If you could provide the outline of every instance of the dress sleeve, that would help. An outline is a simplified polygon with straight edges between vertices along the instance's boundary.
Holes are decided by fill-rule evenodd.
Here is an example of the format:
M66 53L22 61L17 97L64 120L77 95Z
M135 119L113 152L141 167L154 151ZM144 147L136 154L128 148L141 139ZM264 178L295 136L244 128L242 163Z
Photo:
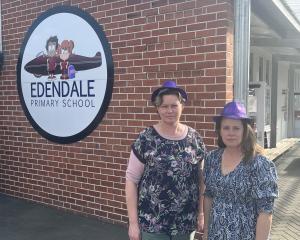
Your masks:
M202 162L203 162L207 153L207 151L204 143L200 135L197 138L197 158L201 164L199 165L202 166L203 166Z
M137 184L138 184L143 174L144 170L144 164L138 160L133 151L131 151L128 166L126 172L126 179L127 179Z
M213 197L213 195L210 187L209 180L211 168L210 161L211 163L212 153L213 152L209 152L206 156L204 160L204 169L203 173L204 179L205 188L204 195L211 198Z
M140 162L141 161L144 165L146 162L146 161L144 157L145 149L147 141L146 140L146 135L145 137L146 130L145 130L141 132L138 137L134 142L131 147L132 150L134 154Z
M251 177L252 181L252 191L251 193L253 198L256 199L257 213L264 212L269 213L273 213L274 199L278 197L278 188L277 181L278 179L276 170L275 165L272 161L270 161L266 158L260 155L258 155L254 160L253 169Z

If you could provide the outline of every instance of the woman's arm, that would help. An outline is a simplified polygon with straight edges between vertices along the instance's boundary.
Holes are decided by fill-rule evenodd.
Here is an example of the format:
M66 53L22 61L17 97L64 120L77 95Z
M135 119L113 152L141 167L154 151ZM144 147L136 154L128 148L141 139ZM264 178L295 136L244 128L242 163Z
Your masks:
M268 213L260 212L257 219L256 230L256 240L267 240L269 236L270 231L272 222L272 214Z
M206 240L208 235L208 227L210 218L210 214L212 203L212 198L208 197L209 196L204 196L204 233L203 240Z
M127 179L126 182L125 193L126 191L126 199L127 207L129 222L129 228L128 232L129 238L131 240L140 240L141 238L140 230L138 221L137 204L137 198L138 200L137 193L137 187L136 183L132 182L132 181Z
M138 220L138 211L137 207L138 197L138 192L137 187L144 171L144 164L141 163L132 151L131 151L127 170L126 171L126 184L125 188L126 196L126 200L128 213L129 223L129 228L128 232L130 240L140 240L141 236L140 231Z

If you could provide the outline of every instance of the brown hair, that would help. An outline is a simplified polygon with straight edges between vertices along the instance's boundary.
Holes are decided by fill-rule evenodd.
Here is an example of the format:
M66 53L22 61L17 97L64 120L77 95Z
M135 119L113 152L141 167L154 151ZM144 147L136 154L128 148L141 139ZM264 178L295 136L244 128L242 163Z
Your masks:
M168 95L172 95L177 96L181 104L185 103L185 99L182 96L179 91L175 89L166 88L164 89L163 89L159 92L155 98L154 102L153 103L154 106L158 107L162 104L163 98L163 96Z
M249 162L258 154L263 154L264 149L259 145L257 143L255 134L252 128L247 120L241 119L241 120L243 127L243 136L241 144L242 151L244 155L243 161L248 162ZM221 129L221 123L223 118L221 118L216 121L216 123L217 143L219 147L223 148L227 147L226 146L223 141L220 133Z

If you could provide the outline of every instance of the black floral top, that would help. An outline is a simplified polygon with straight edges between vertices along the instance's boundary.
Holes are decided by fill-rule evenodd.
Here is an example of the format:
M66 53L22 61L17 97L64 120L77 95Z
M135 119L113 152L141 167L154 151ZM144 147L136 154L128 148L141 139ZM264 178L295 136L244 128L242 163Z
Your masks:
M200 164L204 157L206 150L203 142L198 132L191 128L188 128L188 132L185 138L181 140L171 140L161 137L153 127L149 127L142 132L132 146L132 150L139 160L145 164L144 172L139 184L139 197L138 202L139 220L142 231L154 233L166 233L170 235L183 234L189 233L195 230L197 221L197 217L199 197L199 180Z

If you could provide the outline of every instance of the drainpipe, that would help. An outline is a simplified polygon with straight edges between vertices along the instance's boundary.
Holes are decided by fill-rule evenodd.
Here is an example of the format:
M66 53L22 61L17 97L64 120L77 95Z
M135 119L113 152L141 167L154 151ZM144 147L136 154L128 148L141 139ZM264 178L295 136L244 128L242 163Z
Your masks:
M1 0L0 3L0 71L2 70L3 64L3 59L4 61L3 56L2 41L2 15L1 4Z
M294 128L295 124L294 119L294 100L295 102L294 95L294 86L296 71L298 67L299 69L299 65L291 64L288 73L288 115L287 133L287 137L292 138L290 137L294 137Z
M235 27L234 32L234 90L234 99L243 103L247 107L248 96L249 86L249 66L250 44L250 26L251 4L251 0L234 0L234 11L235 15L234 24Z

